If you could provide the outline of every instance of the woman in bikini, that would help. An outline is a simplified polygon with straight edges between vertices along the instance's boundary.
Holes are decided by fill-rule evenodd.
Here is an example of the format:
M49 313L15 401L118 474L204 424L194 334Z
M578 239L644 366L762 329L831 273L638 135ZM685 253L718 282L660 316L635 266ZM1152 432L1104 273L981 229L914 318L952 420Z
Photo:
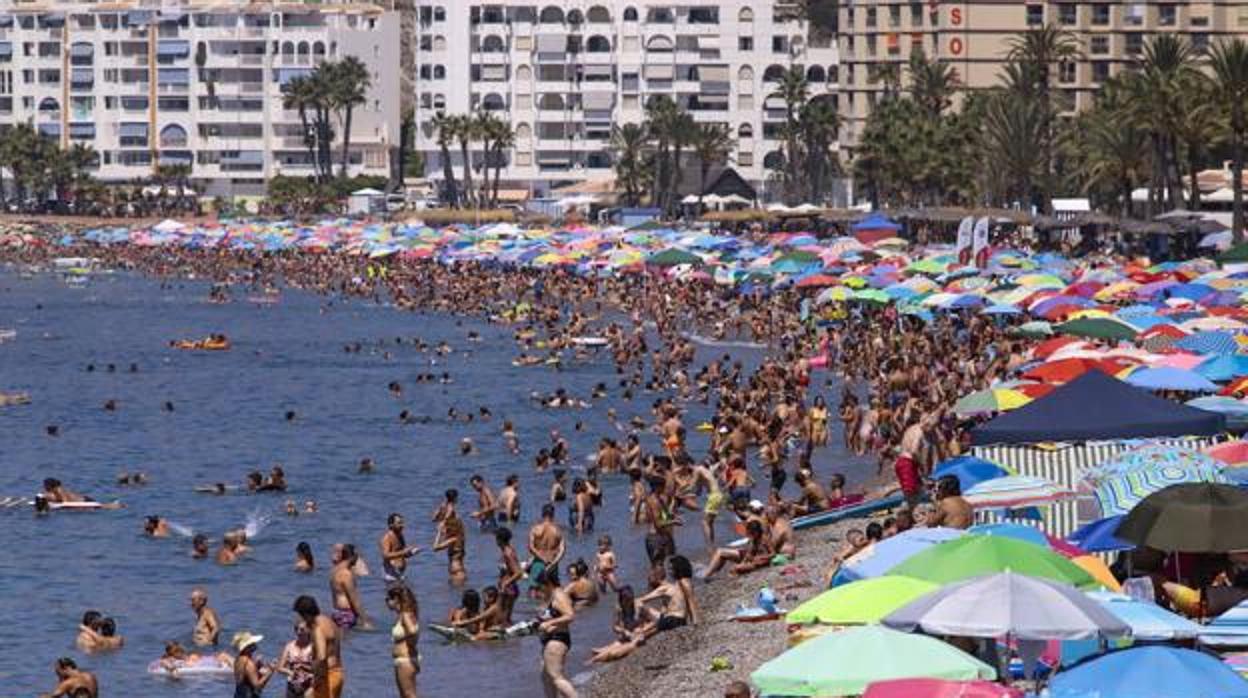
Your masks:
M405 585L394 585L387 590L386 604L396 615L396 621L391 631L394 674L399 698L417 698L416 678L420 670L420 657L417 645L419 634L419 609L417 600L413 592Z
M566 659L571 645L570 626L575 616L573 601L560 585L557 566L545 567L537 579L539 596L547 604L541 614L538 628L542 651L542 681L546 698L577 698L577 691L565 674Z
M301 619L294 626L295 638L286 644L274 670L286 676L286 698L307 698L314 679L312 634L308 624Z

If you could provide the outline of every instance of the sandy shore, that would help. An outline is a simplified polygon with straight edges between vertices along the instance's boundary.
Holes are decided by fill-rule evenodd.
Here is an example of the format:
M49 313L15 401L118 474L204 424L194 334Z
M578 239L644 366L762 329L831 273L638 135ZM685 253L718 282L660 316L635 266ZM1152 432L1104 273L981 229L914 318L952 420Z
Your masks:
M751 672L786 649L787 634L783 620L760 623L740 623L729 620L739 604L753 606L758 590L767 584L776 591L791 586L796 582L809 582L808 586L787 589L776 594L783 608L792 609L821 591L824 576L845 532L852 528L865 526L868 520L857 519L797 533L800 573L788 576L781 575L781 568L769 568L740 578L725 573L708 583L698 582L695 588L704 620L696 628L683 628L660 634L627 658L606 666L586 686L585 695L595 698L707 698L721 695L725 687L734 680L748 681ZM725 671L710 671L713 657L727 658L733 668ZM569 673L577 673L577 668L569 667Z

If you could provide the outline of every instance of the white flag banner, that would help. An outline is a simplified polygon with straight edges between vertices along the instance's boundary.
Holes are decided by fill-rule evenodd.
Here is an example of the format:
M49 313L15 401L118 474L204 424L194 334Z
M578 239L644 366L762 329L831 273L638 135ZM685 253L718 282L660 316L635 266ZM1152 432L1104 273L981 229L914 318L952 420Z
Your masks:
M989 252L989 221L987 217L982 217L976 221L973 231L973 255L976 266L982 268L986 266Z
M970 264L972 255L972 239L974 224L974 218L971 216L966 216L960 223L957 231L956 254L959 264L964 265Z

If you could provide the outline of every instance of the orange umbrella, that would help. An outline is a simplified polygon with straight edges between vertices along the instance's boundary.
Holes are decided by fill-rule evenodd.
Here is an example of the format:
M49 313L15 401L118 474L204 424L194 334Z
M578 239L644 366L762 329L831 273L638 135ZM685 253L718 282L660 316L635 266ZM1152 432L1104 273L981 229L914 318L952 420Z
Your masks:
M1071 558L1072 562L1086 571L1099 583L1112 591L1121 592L1121 586L1112 573L1101 559L1093 555L1085 555Z

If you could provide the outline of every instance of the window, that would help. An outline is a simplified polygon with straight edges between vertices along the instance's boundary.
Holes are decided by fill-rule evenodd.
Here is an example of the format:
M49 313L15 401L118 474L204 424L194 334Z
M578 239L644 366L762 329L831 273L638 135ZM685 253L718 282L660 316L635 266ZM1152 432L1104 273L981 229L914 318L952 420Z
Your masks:
M1059 64L1059 83L1073 83L1076 79L1076 64L1072 62L1064 62Z
M1126 34L1125 51L1128 55L1137 55L1142 52L1143 40L1143 36L1140 34Z
M1077 6L1073 4L1061 4L1059 7L1059 23L1063 25L1073 25L1077 23Z
M1125 11L1125 23L1130 26L1139 26L1143 24L1146 10L1146 5L1142 3L1131 3L1126 6Z
M739 37L738 42L738 50L744 52L753 51L754 47L753 37Z
M1192 27L1209 27L1209 16L1191 16L1189 21Z
M1237 8L1236 24L1239 28L1248 27L1248 6L1241 6Z
M919 4L910 4L910 22L912 27L921 27L923 23L923 7Z
M1208 50L1209 46L1209 35L1206 33L1192 33L1190 36L1190 41L1192 49L1197 52L1204 52Z
M742 167L751 167L753 164L753 153L749 151L739 151L736 160L736 164Z
M1032 5L1030 4L1026 6L1026 25L1029 27L1038 27L1044 25L1044 10L1043 5Z
M1102 83L1108 80L1110 76L1110 62L1106 61L1093 61L1091 64L1091 73L1092 81L1096 83Z
M875 27L877 23L876 12L876 7L868 7L866 11L866 19L865 23L867 27Z
M1089 43L1089 53L1093 55L1104 55L1109 53L1109 36L1091 36Z
M866 38L866 45L867 55L873 57L877 54L877 35L868 35Z
M784 36L772 36L772 52L779 54L788 54L788 38Z
M1099 26L1110 24L1110 6L1107 4L1096 4L1092 6L1091 15L1091 24Z
M901 22L901 7L898 5L891 5L889 8L889 26L894 28L899 26Z
M629 7L624 10L623 17L624 22L638 22L638 11L633 7Z
M1177 22L1177 8L1173 5L1158 5L1158 22L1160 26L1174 26Z

